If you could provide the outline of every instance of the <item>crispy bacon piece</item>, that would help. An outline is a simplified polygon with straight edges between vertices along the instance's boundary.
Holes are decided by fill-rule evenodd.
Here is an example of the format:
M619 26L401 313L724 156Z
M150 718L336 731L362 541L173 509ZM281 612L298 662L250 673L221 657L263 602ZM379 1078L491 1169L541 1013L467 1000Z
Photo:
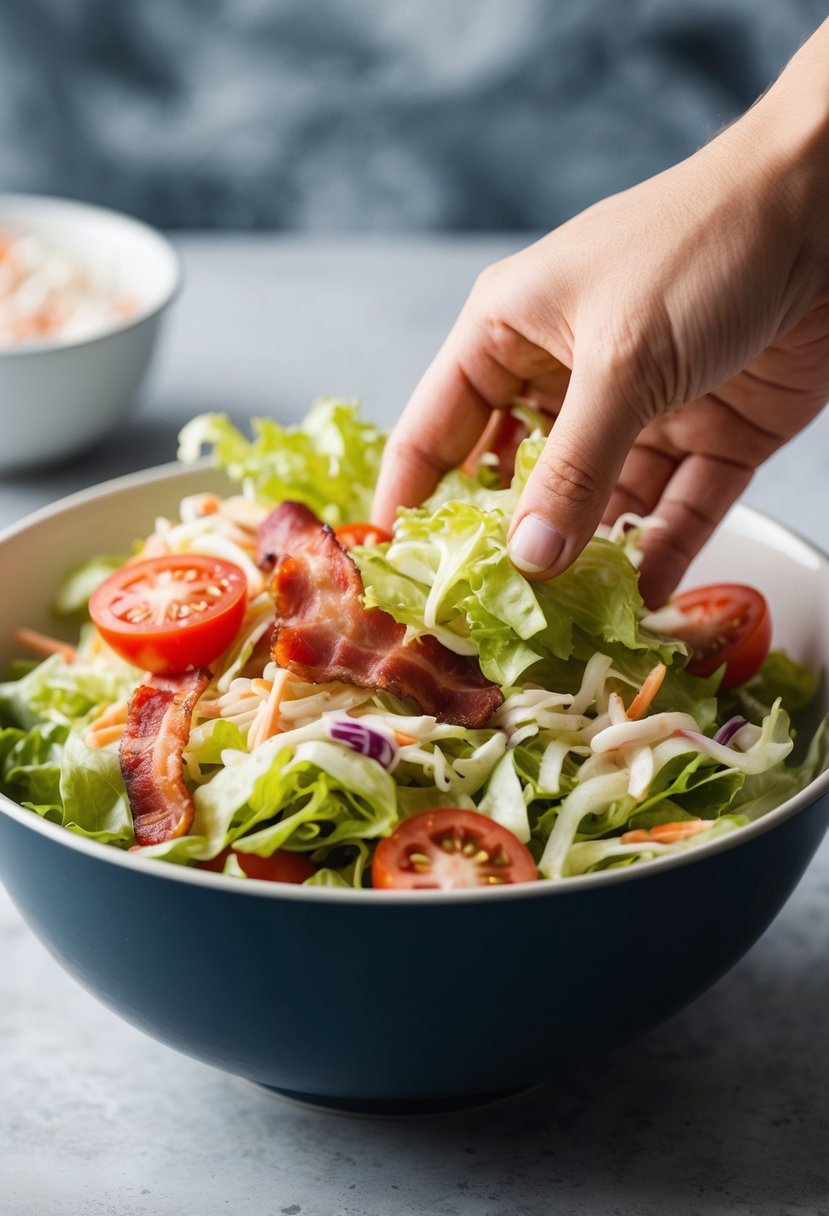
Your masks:
M277 663L312 683L340 681L362 687L383 689L399 697L414 700L422 712L441 720L472 728L481 727L504 700L499 688L484 677L474 657L457 655L429 634L405 643L406 627L380 608L365 608L361 602L363 586L359 570L328 528L304 505L286 501L265 520L260 530L259 555L263 565L274 569L272 588L276 602L276 626L271 653Z
M258 528L256 559L259 566L267 572L273 571L279 559L312 546L326 527L309 508L299 503L286 501L269 513ZM328 532L333 536L333 529L327 528Z
M192 716L196 703L211 679L211 672L201 668L170 676L151 676L135 690L129 704L126 725L120 746L120 764L132 813L136 841L139 846L161 843L185 834L193 823L194 811L193 799L184 782L182 771L182 753L189 737Z

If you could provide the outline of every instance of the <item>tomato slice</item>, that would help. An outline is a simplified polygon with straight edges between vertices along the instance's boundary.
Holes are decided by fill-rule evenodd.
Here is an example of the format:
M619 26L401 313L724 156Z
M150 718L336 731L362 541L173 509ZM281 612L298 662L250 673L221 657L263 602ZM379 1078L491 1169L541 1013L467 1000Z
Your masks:
M370 546L390 542L393 538L391 533L380 527L368 522L356 522L340 525L334 529L335 536L341 545L347 550L357 546Z
M242 570L230 563L205 554L165 555L126 563L106 579L93 593L88 606L93 621L105 641L128 662L155 674L172 674L194 667L207 666L228 648L238 632L244 616L247 599L247 580Z
M486 816L473 811L452 807L423 811L402 822L390 836L378 844L372 864L372 883L375 888L398 889L455 889L530 882L538 878L535 862L525 846L507 829Z
M278 848L270 857L266 857L234 851L227 847L215 858L199 862L198 868L214 872L222 872L229 855L233 852L243 872L250 878L276 882L300 884L316 872L316 867L304 855Z
M693 653L687 669L690 674L703 677L710 675L723 663L727 666L719 691L726 691L744 683L754 675L763 663L770 649L772 632L771 618L767 602L760 592L751 587L737 584L717 584L687 591L675 597L672 603L686 615L687 623L674 630L675 635L690 644Z

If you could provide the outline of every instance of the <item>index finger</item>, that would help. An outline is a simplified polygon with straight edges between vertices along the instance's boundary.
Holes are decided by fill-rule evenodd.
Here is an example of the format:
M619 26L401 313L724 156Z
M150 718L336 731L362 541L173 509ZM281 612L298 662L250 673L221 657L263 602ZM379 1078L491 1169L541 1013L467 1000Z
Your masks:
M515 357L505 358L492 349L492 339L484 327L473 326L463 315L417 386L390 437L383 458L372 510L373 521L386 528L392 527L397 506L414 506L424 501L444 474L462 463L482 435L493 410L506 407L532 375L550 362L551 355L508 328L511 342L524 347L523 352L509 352Z

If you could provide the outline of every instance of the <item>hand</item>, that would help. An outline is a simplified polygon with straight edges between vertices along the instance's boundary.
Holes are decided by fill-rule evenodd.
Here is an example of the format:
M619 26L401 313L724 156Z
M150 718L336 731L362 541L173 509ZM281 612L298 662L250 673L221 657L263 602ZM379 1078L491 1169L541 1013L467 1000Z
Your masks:
M775 87L747 115L688 161L583 213L521 253L491 267L480 277L440 353L421 380L390 439L375 499L375 521L388 527L397 506L420 503L445 471L463 461L492 424L492 414L521 394L556 419L549 440L516 510L509 538L511 558L531 578L553 578L573 561L602 519L609 523L623 511L657 514L667 526L646 534L641 587L650 606L664 602L690 561L762 462L817 415L829 396L829 102L815 103L829 93L829 22L802 49Z

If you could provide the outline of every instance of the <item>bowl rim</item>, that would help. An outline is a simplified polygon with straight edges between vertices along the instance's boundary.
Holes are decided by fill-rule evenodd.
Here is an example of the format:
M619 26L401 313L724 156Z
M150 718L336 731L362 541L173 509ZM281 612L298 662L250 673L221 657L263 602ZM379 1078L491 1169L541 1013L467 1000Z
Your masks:
M655 878L676 868L703 861L755 839L779 826L829 792L829 769L789 799L747 825L684 852L656 858L631 866L574 876L558 882L543 880L494 888L417 891L344 888L275 883L256 879L230 880L224 875L158 859L140 857L117 848L79 835L24 808L0 792L0 812L27 829L95 859L153 877L219 891L242 898L255 897L311 903L333 903L351 906L432 905L556 897L585 893L595 889ZM0 531L0 547L18 535L69 510L120 493L214 468L206 458L193 465L172 462L123 475L73 493L24 516ZM739 503L729 511L727 519L758 520L788 542L796 541L824 568L829 567L829 556L820 547L758 509Z
M22 342L0 348L0 360L37 355L52 355L96 345L120 334L125 333L157 317L175 301L182 291L184 283L184 270L181 256L171 239L160 230L129 213L82 200L53 195L11 192L0 192L0 209L6 201L35 209L53 207L65 209L67 215L84 213L91 219L99 216L122 223L126 227L132 228L145 239L149 239L163 250L171 265L171 282L169 288L153 306L142 309L134 315L114 323L102 331L83 337L69 340L49 339ZM0 219L0 224L13 221Z

